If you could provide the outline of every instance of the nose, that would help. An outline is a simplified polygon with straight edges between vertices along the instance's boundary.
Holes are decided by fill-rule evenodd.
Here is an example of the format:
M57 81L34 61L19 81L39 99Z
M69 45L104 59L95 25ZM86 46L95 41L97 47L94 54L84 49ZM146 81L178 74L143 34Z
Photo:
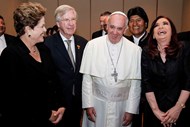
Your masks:
M44 32L48 31L47 30L45 26L44 28Z
M163 28L163 25L159 25L159 28Z
M116 34L117 34L117 29L113 29L113 33Z

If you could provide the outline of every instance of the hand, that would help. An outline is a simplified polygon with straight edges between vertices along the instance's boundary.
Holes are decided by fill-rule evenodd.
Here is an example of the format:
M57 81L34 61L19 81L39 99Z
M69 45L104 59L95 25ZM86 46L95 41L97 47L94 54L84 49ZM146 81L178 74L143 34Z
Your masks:
M53 114L51 115L50 120L52 123L56 124L61 120L63 115L65 111L65 108L64 107L60 107L57 111L52 111Z
M163 121L165 117L165 113L159 109L155 110L153 110L154 115L162 122Z
M126 112L125 113L123 119L122 127L123 126L127 126L131 123L133 118L133 114Z
M56 112L55 110L52 110L51 116L50 116L49 120L53 123L57 118L56 114L55 116Z
M165 113L165 117L163 121L161 122L164 124L171 124L176 123L177 119L178 119L180 114L182 110L182 108L177 105L174 106Z
M89 120L93 122L95 122L96 112L94 108L95 107L89 107L91 108L86 108L86 114Z

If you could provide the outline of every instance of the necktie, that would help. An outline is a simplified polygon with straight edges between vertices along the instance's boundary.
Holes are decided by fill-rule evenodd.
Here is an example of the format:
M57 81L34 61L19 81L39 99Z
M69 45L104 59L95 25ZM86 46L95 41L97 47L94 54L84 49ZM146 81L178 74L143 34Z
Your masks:
M71 40L64 40L67 42L68 48L68 53L71 60L72 64L74 68L75 71L75 64L74 59L71 48Z

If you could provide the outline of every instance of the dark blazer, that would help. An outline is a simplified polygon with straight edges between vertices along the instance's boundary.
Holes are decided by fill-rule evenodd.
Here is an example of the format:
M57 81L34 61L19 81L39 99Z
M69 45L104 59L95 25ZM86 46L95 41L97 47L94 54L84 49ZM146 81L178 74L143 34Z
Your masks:
M139 40L139 44L138 45L142 48L148 44L148 40L149 34L146 32L144 36ZM126 38L133 42L134 42L134 39L132 35L130 36L125 36Z
M0 87L0 96L2 112L3 127L9 127L13 125L21 127L47 127L50 123L49 119L51 115L51 110L56 109L59 107L64 105L64 102L60 95L59 81L56 73L53 61L51 57L49 49L42 43L37 44L38 50L39 50L42 62L41 63L37 61L29 54L29 50L22 41L17 37L14 42L6 47L3 51L0 57L0 80L2 81Z
M12 43L14 42L15 36L10 35L8 34L4 34L6 45L7 43L7 46ZM2 116L1 112L1 108L0 110L0 124L1 122Z
M88 41L84 38L80 36L76 35L74 35L75 49L76 55L75 53L76 58L76 62L75 73L69 56L67 50L61 37L59 33L57 33L53 35L46 38L45 40L45 44L48 46L51 51L52 56L54 61L57 68L57 72L61 81L62 87L63 95L65 99L67 104L67 110L65 114L64 113L64 117L67 117L67 115L66 115L69 110L68 109L72 109L74 106L78 105L77 108L81 110L82 108L82 75L79 71L81 63L83 52L84 49L87 42ZM75 90L75 101L77 101L77 105L73 105L73 86ZM73 119L69 118L66 122L68 122L68 120L73 120L76 115L79 114L81 117L81 113L75 113L75 115L71 117L73 117ZM74 123L74 120L73 122L71 121L71 123ZM70 127L72 127L71 124Z
M66 96L66 98L68 106L70 105L70 102L72 94L73 85L75 85L75 93L77 96L81 96L81 90L82 78L82 74L79 73L83 51L87 42L87 40L77 35L74 35L76 58L76 68L75 73L70 59L66 48L59 33L57 33L45 39L45 45L51 50L51 54L53 57L53 59L57 68L57 72L61 80L61 84L63 85L63 89L64 93Z
M93 33L92 34L92 39L102 36L102 34L103 30L100 30L96 31Z
M15 36L7 34L4 34L6 43L8 45L13 42L14 42Z
M178 33L178 39L181 41L190 41L190 31L184 31L186 32L182 32Z

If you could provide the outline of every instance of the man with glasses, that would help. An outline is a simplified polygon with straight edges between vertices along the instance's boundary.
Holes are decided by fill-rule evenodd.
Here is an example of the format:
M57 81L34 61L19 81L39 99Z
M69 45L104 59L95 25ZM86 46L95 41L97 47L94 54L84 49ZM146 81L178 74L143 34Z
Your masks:
M59 31L51 36L50 36L45 39L45 43L49 48L51 51L51 53L57 69L57 73L59 77L62 87L63 96L65 99L67 106L66 104L66 108L62 121L56 126L59 127L80 127L80 123L82 114L82 103L81 96L82 79L82 75L79 71L80 66L83 53L83 51L87 42L88 41L84 38L80 36L75 34L76 28L77 28L76 24L77 20L77 13L74 8L68 5L60 5L55 11L55 16L56 24L58 27Z

